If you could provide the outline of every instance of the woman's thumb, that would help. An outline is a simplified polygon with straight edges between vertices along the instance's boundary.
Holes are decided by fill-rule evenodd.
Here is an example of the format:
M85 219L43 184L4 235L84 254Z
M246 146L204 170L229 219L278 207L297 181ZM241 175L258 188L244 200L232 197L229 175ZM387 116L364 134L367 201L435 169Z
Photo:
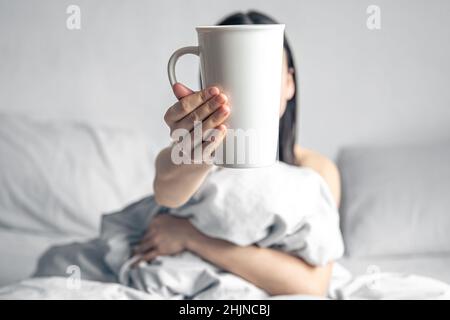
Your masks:
M175 95L179 100L186 96L191 94L195 92L192 90L180 83L175 83L172 88L173 91Z

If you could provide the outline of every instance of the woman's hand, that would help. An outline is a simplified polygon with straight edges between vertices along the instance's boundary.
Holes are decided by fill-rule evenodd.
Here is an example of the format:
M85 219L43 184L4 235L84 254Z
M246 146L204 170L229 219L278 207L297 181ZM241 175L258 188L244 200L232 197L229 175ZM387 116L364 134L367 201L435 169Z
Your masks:
M189 240L197 236L198 232L187 219L179 218L166 214L159 214L151 222L146 233L139 244L135 249L135 255L140 255L141 257L140 261L150 261L159 256L163 256L172 255L183 252L186 248Z
M162 150L158 155L155 162L156 172L154 183L154 196L158 204L167 207L175 208L185 204L197 190L213 165L202 161L205 157L210 160L214 151L219 147L226 134L227 129L224 123L231 113L226 96L215 87L209 88L199 92L194 92L178 82L172 88L179 101L169 108L164 117L165 121L173 134L176 129L183 129L185 136L189 135L193 136L195 121L202 121L202 130L201 141L193 141L198 139L190 139L191 145L182 145L183 154L188 151L191 156L186 158L191 159L193 154L201 154L200 163L187 163L176 164L173 158L181 144L179 142ZM213 139L205 139L204 135L208 129L216 129ZM196 148L201 148L201 152L197 152Z
M183 144L183 152L188 152L196 164L203 163L205 159L209 159L211 155L220 144L226 133L226 127L224 123L230 114L230 108L227 97L216 87L210 87L198 92L194 92L181 84L177 82L172 89L179 100L165 112L164 120L170 129L171 138L179 139L182 133L183 141L192 142L188 145ZM214 141L205 141L207 137L207 132L215 129ZM202 159L194 159L193 156L196 148L201 148ZM201 124L201 136L197 137L194 134L194 127ZM183 129L175 135L176 130ZM190 134L190 138L185 136Z

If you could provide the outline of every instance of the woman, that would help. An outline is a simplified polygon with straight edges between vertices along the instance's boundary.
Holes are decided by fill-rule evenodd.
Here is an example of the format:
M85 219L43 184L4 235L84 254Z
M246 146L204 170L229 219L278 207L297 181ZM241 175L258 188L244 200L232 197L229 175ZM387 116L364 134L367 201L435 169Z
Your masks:
M176 254L188 250L217 266L249 281L272 295L297 294L325 295L331 274L332 264L322 267L310 266L299 258L277 250L252 246L238 246L226 241L209 237L196 230L188 220L165 215L160 215L152 221L136 252L141 255L143 260L149 261L159 256ZM338 205L340 197L340 184L338 171L333 163L316 152L302 148L295 143L296 104L296 76L292 54L286 38L284 44L285 52L284 57L282 98L280 105L279 160L292 165L309 167L318 172L328 184ZM224 123L230 114L232 108L227 102L227 97L215 87L206 89L200 92L194 92L177 82L172 88L179 101L169 108L165 115L165 121L172 131L179 128L193 130L194 120L202 120L203 131L214 128L220 131L220 135L212 142L213 148L217 148L224 137L227 129ZM156 176L154 181L155 199L160 205L175 208L187 202L200 186L212 168L210 164L188 164L174 165L171 160L171 146L159 152L156 162ZM238 13L230 16L219 24L225 25L248 24L274 24L274 20L260 13L252 11L247 13Z

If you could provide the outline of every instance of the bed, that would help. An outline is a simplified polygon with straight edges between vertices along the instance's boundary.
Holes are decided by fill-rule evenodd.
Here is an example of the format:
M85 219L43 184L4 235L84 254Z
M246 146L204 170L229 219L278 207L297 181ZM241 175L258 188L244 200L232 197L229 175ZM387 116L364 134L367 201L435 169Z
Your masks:
M85 123L44 120L22 116L0 114L0 257L0 298L101 298L148 299L159 298L115 284L83 282L89 288L90 296L84 296L78 291L67 292L55 289L66 283L72 274L69 269L66 278L29 279L35 269L39 257L51 246L92 239L97 235L102 214L115 211L152 192L153 164L154 158L162 142L148 141L146 136L130 130L100 127ZM450 237L447 231L450 227L449 201L450 187L450 145L447 141L423 146L367 147L344 148L340 153L338 163L342 175L343 197L341 209L341 227L346 248L345 256L337 262L329 295L334 298L447 298L450 279ZM375 278L382 285L369 294L360 290L363 285L373 284ZM416 296L407 295L410 288L417 288ZM401 291L392 290L393 278Z
M0 114L0 197L0 286L12 283L30 276L35 269L38 257L52 245L86 240L94 237L98 234L100 219L102 214L114 211L152 192L153 163L155 149L145 136L130 130L95 126L85 123L47 120L7 114Z

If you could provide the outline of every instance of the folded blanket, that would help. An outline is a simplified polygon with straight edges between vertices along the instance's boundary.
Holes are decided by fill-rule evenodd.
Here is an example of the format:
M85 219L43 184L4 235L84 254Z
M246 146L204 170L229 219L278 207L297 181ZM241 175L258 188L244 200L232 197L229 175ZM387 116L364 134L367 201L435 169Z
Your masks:
M153 197L146 198L118 212L103 217L101 235L99 240L103 243L98 253L103 256L102 271L109 270L122 283L147 292L170 298L224 299L247 298L259 299L267 296L267 294L241 278L223 271L194 255L188 252L173 256L159 257L150 263L142 263L136 268L129 268L133 261L130 258L132 245L138 243L154 216L158 214L169 214L189 218L195 227L205 234L241 245L255 244L260 246L276 248L298 256L313 265L322 265L343 255L343 244L339 227L339 218L336 206L327 185L320 176L310 169L299 168L278 163L270 167L257 169L220 169L212 172L189 202L180 208L170 210L157 205ZM41 258L37 275L50 275L45 270L52 266L57 259L53 255ZM90 251L91 258L76 259L82 271L84 262L94 259ZM89 263L90 274L96 274L92 270L93 263ZM62 249L57 254L69 254Z

